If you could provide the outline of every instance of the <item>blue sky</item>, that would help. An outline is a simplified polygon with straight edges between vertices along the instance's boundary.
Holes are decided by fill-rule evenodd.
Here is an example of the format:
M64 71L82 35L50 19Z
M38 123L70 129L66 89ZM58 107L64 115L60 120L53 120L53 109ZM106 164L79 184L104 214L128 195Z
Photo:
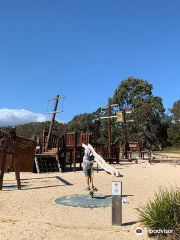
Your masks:
M75 114L95 111L99 106L107 103L107 99L112 96L115 89L121 81L129 76L145 79L154 86L153 94L163 98L164 107L170 108L174 102L180 98L180 0L174 0L103 0L64 0L0 0L0 80L1 84L0 109L24 109L33 113L44 114L47 109L48 99L54 97L58 94L67 97L64 103L64 112L57 117L63 121L70 121ZM3 116L11 119L11 115ZM59 109L63 106L60 101Z

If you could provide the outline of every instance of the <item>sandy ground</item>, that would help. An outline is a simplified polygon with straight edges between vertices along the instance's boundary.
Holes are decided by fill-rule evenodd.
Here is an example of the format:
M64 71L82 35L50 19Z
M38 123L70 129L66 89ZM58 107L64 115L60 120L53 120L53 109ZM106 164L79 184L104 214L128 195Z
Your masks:
M61 173L37 174L27 173L21 173L22 183L27 185L27 188L20 190L4 190L0 192L0 240L9 239L23 240L58 239L109 239L119 239L123 240L128 239L148 239L146 235L137 236L134 230L139 224L133 222L138 220L136 208L143 205L147 202L148 198L152 198L155 192L161 187L179 187L180 179L180 166L165 164L154 164L150 165L147 161L139 161L139 164L131 163L126 163L116 166L124 176L121 178L117 178L110 175L103 171L95 172L95 184L99 190L98 194L111 195L111 186L112 180L121 180L123 185L123 193L124 197L129 203L129 205L123 205L123 220L124 226L120 227L111 227L111 206L107 208L90 209L70 207L63 206L55 204L54 200L60 196L78 194L88 194L85 190L86 186L84 176L82 171ZM14 173L5 174L5 183L15 183L14 177ZM67 185L58 179L58 176L69 182L72 185Z

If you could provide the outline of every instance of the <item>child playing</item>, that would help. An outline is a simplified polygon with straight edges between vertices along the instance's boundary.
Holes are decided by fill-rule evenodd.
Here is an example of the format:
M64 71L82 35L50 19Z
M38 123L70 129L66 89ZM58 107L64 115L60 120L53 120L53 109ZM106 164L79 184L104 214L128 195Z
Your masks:
M93 165L93 160L90 159L90 157L91 151L89 149L85 149L84 153L83 162L83 171L87 179L87 190L90 190L91 174L91 168Z

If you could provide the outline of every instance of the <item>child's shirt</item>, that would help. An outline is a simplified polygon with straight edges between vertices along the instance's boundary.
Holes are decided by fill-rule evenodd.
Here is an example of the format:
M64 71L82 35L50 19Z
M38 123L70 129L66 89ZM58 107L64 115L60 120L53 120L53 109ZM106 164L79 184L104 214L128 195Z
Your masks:
M89 149L85 149L84 153L83 162L83 170L91 169L91 167L93 164L93 160L90 159L90 150Z

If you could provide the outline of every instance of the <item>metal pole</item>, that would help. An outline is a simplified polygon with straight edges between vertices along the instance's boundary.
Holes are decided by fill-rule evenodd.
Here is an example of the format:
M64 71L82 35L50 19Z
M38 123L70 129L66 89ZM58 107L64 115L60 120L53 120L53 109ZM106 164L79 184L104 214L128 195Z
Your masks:
M51 122L48 134L47 141L45 145L45 151L48 151L49 142L50 140L53 127L55 119L56 112L58 104L58 100L59 96L58 94L56 97L56 100L53 113Z

